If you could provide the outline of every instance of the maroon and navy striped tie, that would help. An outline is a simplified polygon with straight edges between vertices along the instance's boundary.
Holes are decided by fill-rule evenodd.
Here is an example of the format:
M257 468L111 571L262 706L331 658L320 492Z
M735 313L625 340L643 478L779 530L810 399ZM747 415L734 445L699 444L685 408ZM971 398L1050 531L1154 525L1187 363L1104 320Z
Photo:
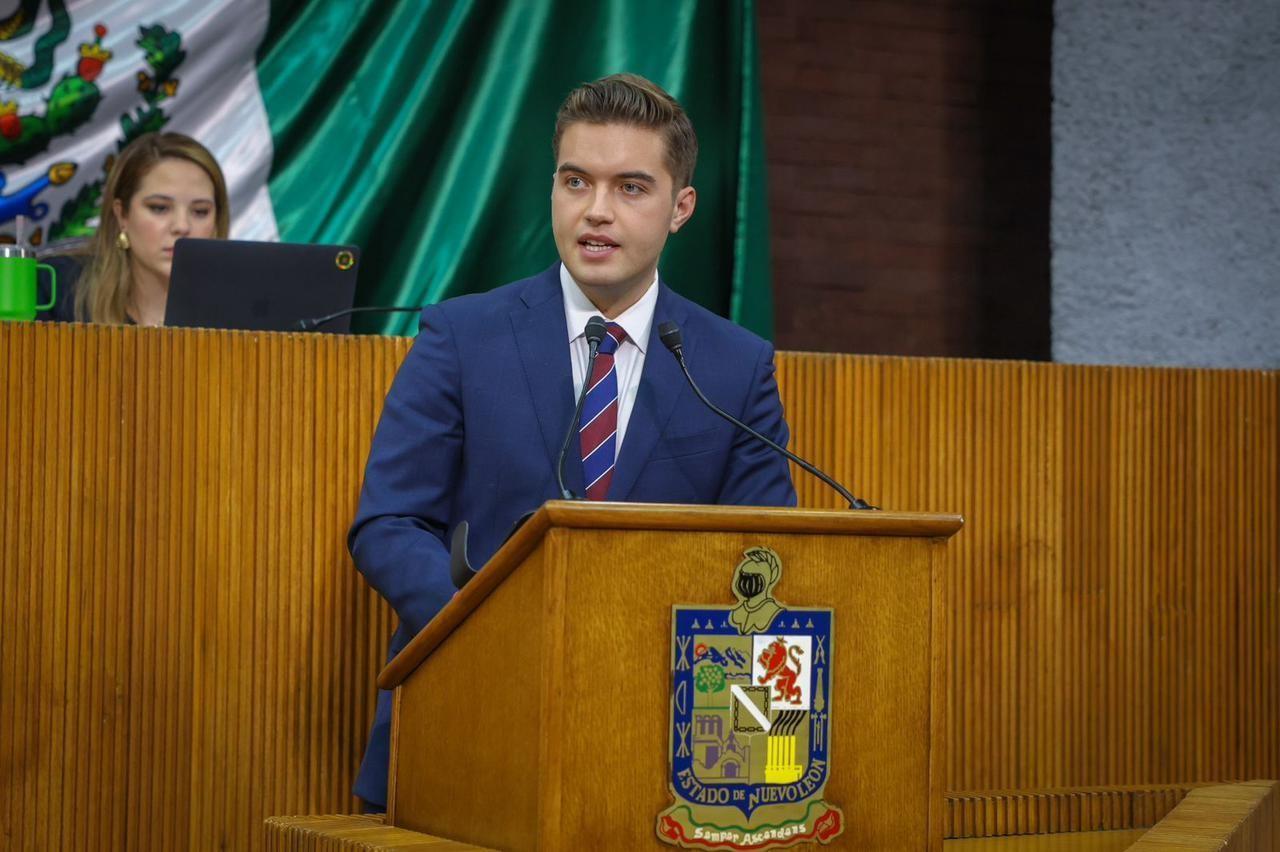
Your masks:
M618 324L608 323L606 334L601 342L589 382L579 431L587 498L591 500L603 500L607 494L614 470L617 451L618 385L614 354L626 337L626 333Z

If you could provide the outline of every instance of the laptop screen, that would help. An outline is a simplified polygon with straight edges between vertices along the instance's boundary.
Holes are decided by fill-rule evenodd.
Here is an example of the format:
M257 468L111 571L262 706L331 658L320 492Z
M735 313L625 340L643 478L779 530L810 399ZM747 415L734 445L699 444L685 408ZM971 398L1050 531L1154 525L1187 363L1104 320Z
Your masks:
M298 330L302 320L317 319L352 307L359 268L359 249L354 246L300 244L182 238L175 243L165 321L167 326L280 331ZM349 333L350 316L344 316L321 325L322 332Z

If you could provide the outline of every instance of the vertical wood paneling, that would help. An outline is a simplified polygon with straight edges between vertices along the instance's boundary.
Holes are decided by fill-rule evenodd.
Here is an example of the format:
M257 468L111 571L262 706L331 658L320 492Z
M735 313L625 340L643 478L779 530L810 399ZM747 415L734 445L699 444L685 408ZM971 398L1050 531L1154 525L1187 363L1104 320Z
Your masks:
M1092 788L1014 791L989 791L979 795L949 794L946 798L945 836L949 839L1109 831L1151 827L1173 810L1192 788L1173 786Z
M372 717L373 685L391 628L390 614L352 569L344 543L376 414L408 341L6 323L0 333L0 690L0 848L260 849L264 817L277 813L356 809L349 791Z
M948 549L950 648L948 788L956 791L1191 782L1280 775L1280 582L1277 552L1280 482L1277 461L1279 377L1274 372L1152 369L782 353L778 377L798 453L814 458L860 496L889 509L962 512L968 524ZM822 485L796 469L801 506L837 505Z
M391 614L351 568L344 540L383 395L409 344L404 340L0 323L0 848L258 848L266 815L353 811L349 788L371 720L373 680L384 659ZM1143 369L781 353L779 381L797 449L877 505L892 509L964 512L968 524L947 548L949 656L947 786L956 791L1168 784L1280 775L1280 434L1276 372ZM797 470L802 505L838 507L838 498ZM994 808L991 825L1017 812Z

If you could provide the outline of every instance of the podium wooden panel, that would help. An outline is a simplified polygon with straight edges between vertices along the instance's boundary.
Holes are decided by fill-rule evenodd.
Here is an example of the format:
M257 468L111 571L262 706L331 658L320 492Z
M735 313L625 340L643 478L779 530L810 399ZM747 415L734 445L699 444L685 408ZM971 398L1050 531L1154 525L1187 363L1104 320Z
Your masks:
M831 699L831 761L825 799L844 810L847 828L839 846L869 850L940 849L942 840L944 621L940 559L943 541L960 527L959 517L747 508L672 507L552 502L544 506L384 672L379 684L396 688L388 822L413 830L506 850L663 848L655 833L656 817L671 801L668 796L672 604L732 606L732 570L749 546L770 546L783 561L782 581L773 593L785 605L834 608Z

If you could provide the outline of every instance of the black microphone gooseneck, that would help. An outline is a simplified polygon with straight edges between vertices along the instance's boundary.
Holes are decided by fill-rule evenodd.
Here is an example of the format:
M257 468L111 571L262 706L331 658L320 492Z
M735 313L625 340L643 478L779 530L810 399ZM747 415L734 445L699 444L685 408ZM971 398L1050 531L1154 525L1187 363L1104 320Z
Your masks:
M365 306L346 309L316 318L302 319L297 322L297 329L303 331L312 331L327 323L345 316L368 312L375 313L414 312L420 313L424 308L423 306Z
M830 486L849 502L849 509L874 511L875 507L854 496L832 478L810 463L735 418L721 409L708 399L695 382L687 366L682 349L682 338L680 330L676 323L667 321L659 326L659 335L663 344L675 357L690 386L699 399L716 414L763 442Z
M558 485L562 499L568 500L579 499L564 484L564 467L567 453L573 437L577 432L599 347L607 331L607 325L604 319L597 315L591 317L586 323L584 335L589 346L589 354L581 390L578 397L573 417L566 434L557 461L556 472Z

